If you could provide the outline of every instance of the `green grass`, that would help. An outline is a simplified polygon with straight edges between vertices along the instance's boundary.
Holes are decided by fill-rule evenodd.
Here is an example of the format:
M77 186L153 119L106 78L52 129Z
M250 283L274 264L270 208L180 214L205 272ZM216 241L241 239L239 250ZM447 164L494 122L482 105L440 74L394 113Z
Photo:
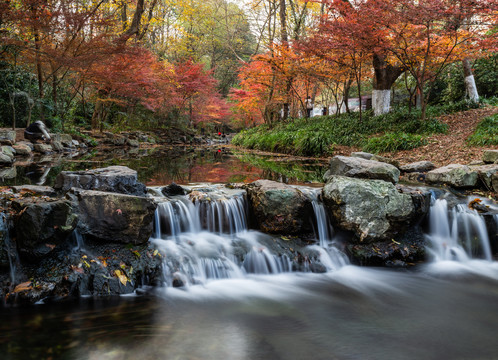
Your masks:
M357 146L367 151L376 152L393 151L413 148L425 144L425 136L436 133L446 133L447 125L437 120L436 116L453 111L458 111L469 104L456 104L428 108L428 118L424 121L420 121L420 112L416 110L409 112L407 108L402 108L381 116L374 116L371 111L364 112L362 121L360 121L358 113L345 114L308 118L291 119L284 123L280 123L271 128L265 125L243 131L235 136L232 141L233 144L244 148L306 156L327 156L333 154L334 145Z
M498 114L495 114L484 119L478 124L474 132L467 140L470 145L478 146L493 145L498 145Z

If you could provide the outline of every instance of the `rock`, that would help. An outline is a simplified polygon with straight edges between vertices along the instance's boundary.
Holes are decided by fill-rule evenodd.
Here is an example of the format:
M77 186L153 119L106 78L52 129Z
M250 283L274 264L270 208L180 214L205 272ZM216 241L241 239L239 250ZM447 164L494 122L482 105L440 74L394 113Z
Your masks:
M118 146L123 146L127 140L126 137L122 136L115 136L112 140L113 145Z
M330 168L325 175L325 177L335 175L339 175L351 177L371 179L377 179L395 183L399 181L400 171L395 166L381 162L354 157L334 156L330 161Z
M90 190L95 190L120 193L141 196L146 195L146 188L144 184L137 181L137 172L127 167L121 166L111 166L106 168L102 168L86 171L73 171L75 172L65 171L61 172L57 177L55 183L54 188L58 190L67 191L72 187Z
M53 150L57 152L62 152L64 149L64 147L60 141L54 140L53 140L51 144L52 144Z
M0 144L13 145L16 143L16 131L12 130L7 130L3 129L5 130L0 130Z
M169 185L162 188L161 190L162 194L166 196L185 195L186 193L185 189L173 182L173 183Z
M77 220L76 216L72 213L72 208L69 201L64 200L50 201L44 201L39 199L27 198L19 200L14 200L11 205L17 214L14 219L17 236L18 249L21 254L31 259L38 259L48 254L56 248L59 244L63 242L76 225Z
M112 242L130 244L142 244L147 242L152 235L154 214L157 205L150 198L98 191L86 190L75 190L75 194L77 199L79 219L78 228L81 234L85 234L97 239Z
M0 179L4 180L7 179L15 179L17 175L17 171L15 166L13 167L9 167L0 169Z
M7 303L24 305L33 304L37 303L50 296L51 296L55 288L55 284L42 281L36 281L36 283L29 281L17 285L15 290L12 292L7 294L6 299Z
M398 161L396 160L385 157L378 155L373 155L370 160L386 163L392 165L397 168L399 168L400 165Z
M444 184L449 185L456 188L472 188L476 187L478 180L478 175L477 171L473 170L468 166L459 164L452 164L430 171L426 175L426 182L432 184Z
M53 152L53 149L51 145L49 144L45 144L37 143L35 144L34 145L34 151L44 154L45 153L49 153Z
M46 196L51 197L55 197L57 194L54 188L48 186L26 185L21 185L19 186L12 186L13 191L16 193L31 193L35 195Z
M399 192L403 194L407 194L411 196L414 207L414 217L416 221L422 221L429 212L431 203L431 192L424 188L413 187L397 184L396 188Z
M73 140L71 135L67 134L60 134L60 140L61 144L65 147L72 147L73 143L72 140Z
M383 181L358 179L341 176L332 176L323 189L322 193L325 205L331 211L333 224L344 230L352 231L360 241L370 242L382 240L389 240L405 231L420 219L421 212L417 210L411 195L407 193L401 193L393 184Z
M482 160L486 163L494 163L498 162L498 150L487 150L485 151L484 151Z
M418 162L411 163L401 166L400 169L401 171L407 173L413 173L415 172L420 173L424 173L432 170L436 168L436 167L433 162L427 161L420 161Z
M277 233L294 234L310 230L310 225L309 216L312 212L311 202L301 191L288 185L277 182L266 180L258 180L246 186L247 195L251 207L254 213L258 227L264 232Z
M138 140L131 139L127 139L126 141L127 145L128 145L132 147L139 147L139 144Z
M2 152L0 152L0 165L9 165L13 163L14 159L7 155Z
M487 164L489 165L473 166L469 167L478 173L479 177L484 184L487 190L491 191L498 192L498 164Z
M5 145L1 147L2 152L7 155L13 159L15 157L16 153L16 150L11 146Z
M30 155L32 152L32 148L24 143L19 143L15 145L13 145L13 147L15 150L17 155L24 156Z
M425 173L413 172L412 173L408 173L403 176L403 180L407 182L414 183L425 183L426 175Z
M351 155L352 157L356 157L361 158L367 160L369 160L375 155L370 153L364 152L352 152Z
M71 147L79 147L80 145L79 141L74 139L73 139L71 143Z

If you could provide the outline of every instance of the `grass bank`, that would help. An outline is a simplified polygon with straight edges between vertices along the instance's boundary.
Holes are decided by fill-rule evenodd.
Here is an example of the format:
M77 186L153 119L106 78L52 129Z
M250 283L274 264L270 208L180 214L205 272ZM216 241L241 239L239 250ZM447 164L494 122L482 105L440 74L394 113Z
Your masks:
M439 133L446 133L447 125L441 122L437 118L442 115L479 107L475 103L463 102L441 106L433 106L428 108L426 121L420 121L420 112L416 110L409 112L407 108L398 108L388 114L374 117L371 111L364 112L361 122L358 113L345 114L307 118L291 119L286 122L278 124L272 127L265 125L243 131L235 136L232 141L233 144L244 148L306 156L327 156L333 154L335 145L355 146L365 151L376 153L401 150L409 150L426 144L428 135Z

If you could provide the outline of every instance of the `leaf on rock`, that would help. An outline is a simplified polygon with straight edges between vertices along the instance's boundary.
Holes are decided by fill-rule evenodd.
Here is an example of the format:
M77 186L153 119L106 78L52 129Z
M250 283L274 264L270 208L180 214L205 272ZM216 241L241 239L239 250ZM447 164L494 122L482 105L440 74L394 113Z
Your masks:
M124 286L126 286L128 279L124 273L120 270L116 270L114 271L115 275Z
M13 292L16 293L18 293L24 291L29 290L32 288L32 284L31 281L27 281L19 284L15 287Z

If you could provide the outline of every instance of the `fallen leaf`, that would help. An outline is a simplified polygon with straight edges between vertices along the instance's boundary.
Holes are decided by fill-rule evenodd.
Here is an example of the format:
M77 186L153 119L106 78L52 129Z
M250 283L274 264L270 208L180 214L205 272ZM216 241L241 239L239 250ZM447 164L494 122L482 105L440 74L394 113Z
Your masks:
M31 281L27 281L29 282L24 282L19 284L14 288L13 292L16 293L28 290L32 288L32 286Z
M116 270L114 271L115 275L125 287L128 280L126 276L120 271L122 270Z

